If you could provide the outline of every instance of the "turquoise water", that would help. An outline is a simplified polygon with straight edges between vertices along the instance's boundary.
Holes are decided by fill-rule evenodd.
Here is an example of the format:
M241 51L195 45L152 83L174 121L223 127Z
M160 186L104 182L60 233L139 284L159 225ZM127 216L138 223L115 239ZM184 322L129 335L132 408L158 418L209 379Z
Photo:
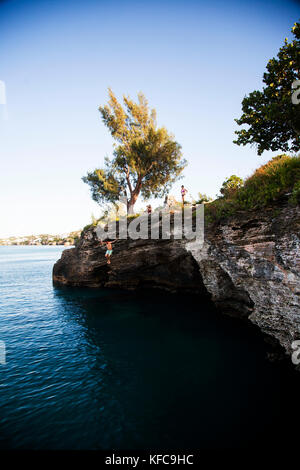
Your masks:
M298 419L297 405L300 390L298 377L288 367L270 363L266 358L267 345L256 329L248 327L242 322L217 314L211 306L196 298L147 292L136 294L119 291L64 288L60 289L52 287L51 271L63 248L59 247L0 247L0 340L6 343L6 365L0 365L0 447L28 449L150 449L220 448L249 446L286 441L289 445L295 437L292 430Z

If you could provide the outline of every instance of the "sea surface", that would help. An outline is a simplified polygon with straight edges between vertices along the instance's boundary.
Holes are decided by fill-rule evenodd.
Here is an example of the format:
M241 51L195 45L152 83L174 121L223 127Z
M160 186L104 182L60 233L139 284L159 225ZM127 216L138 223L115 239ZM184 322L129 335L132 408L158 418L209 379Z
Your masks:
M226 448L287 445L297 451L298 432L293 431L299 422L299 400L300 394L299 375L290 368L289 363L272 363L266 358L270 347L257 329L241 321L216 313L213 307L196 297L172 295L156 292L129 293L124 291L52 287L52 266L60 256L63 247L17 247L0 247L0 339L6 350L6 363L0 364L0 448L5 449L178 449Z

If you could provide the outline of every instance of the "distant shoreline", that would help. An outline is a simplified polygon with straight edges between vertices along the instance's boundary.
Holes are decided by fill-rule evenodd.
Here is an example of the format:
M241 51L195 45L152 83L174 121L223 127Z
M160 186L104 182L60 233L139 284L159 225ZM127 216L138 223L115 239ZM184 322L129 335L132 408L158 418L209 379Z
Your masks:
M0 248L3 247L31 247L35 246L42 247L42 246L49 247L60 247L58 246L67 247L74 247L75 245L76 244L71 245L73 244L0 244Z
M74 246L79 239L81 234L81 230L73 231L73 232L55 235L46 234L32 235L19 237L13 236L0 239L0 246Z

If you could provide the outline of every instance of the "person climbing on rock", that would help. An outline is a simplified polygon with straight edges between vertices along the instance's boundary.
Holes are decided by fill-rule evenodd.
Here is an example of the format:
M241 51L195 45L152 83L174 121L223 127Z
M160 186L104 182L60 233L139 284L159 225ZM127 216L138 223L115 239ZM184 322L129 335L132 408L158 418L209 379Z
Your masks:
M184 205L185 200L185 196L188 191L184 186L184 185L181 186L181 190L182 204Z
M112 244L116 242L118 240L108 241L104 241L104 243L101 239L101 245L106 244L106 248L107 248L105 255L105 256L107 260L107 264L111 264L110 258L112 254L113 250L112 249Z

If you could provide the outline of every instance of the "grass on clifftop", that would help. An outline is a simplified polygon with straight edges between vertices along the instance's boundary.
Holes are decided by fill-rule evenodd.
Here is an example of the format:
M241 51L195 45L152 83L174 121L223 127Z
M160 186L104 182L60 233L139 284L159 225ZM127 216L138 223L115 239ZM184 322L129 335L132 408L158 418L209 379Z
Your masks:
M283 194L290 193L289 202L292 206L300 203L300 156L292 157L283 154L275 157L267 163L258 168L253 175L246 179L242 187L234 190L226 196L218 198L212 203L206 206L206 214L208 221L217 221L235 214L238 210L248 210L267 206L279 199Z

